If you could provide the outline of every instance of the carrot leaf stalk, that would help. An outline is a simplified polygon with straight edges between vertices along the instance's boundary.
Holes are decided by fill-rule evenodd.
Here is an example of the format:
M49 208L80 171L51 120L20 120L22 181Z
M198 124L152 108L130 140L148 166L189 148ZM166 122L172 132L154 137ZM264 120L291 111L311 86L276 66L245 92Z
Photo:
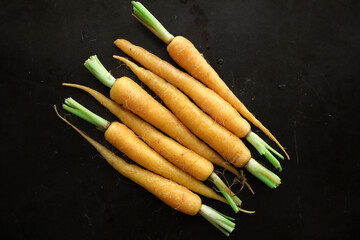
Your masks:
M255 133L251 131L246 137L246 138L255 148L260 154L265 156L273 166L281 172L282 170L282 168L279 161L274 157L272 153L273 153L279 157L279 158L284 159L284 157L270 146L256 134Z
M245 167L249 172L262 181L269 187L272 188L276 188L280 183L281 185L281 179L275 174L257 162L255 159L251 158L245 166Z
M167 44L168 44L173 40L174 36L168 32L158 20L144 7L141 3L136 1L132 1L133 8L133 12L134 11L132 15L136 18L146 27L158 37Z
M67 98L66 100L65 98L65 104L63 104L63 108L68 111L90 123L94 125L99 129L103 131L107 129L110 124L110 122L104 119L90 111L86 108L71 98Z
M241 206L242 201L233 193L231 191L218 176L217 174L213 172L209 177L208 179L214 183L215 185L223 195L235 212L235 213L239 212L239 208L236 205ZM224 190L227 189L228 191ZM236 204L235 202L236 199Z
M85 61L84 66L98 79L106 86L110 88L111 88L116 80L106 69L99 60L97 56L95 55L94 55L89 58L89 59Z
M229 203L232 207L236 214L239 211L250 214L255 213L255 211L243 210L245 209L240 208L242 201L231 191L229 187L225 185L225 184L216 173L213 172L208 179L209 180L214 183L215 186L220 190L223 195L228 201ZM236 203L236 205L231 204L232 202Z
M234 219L225 215L206 205L202 204L199 213L208 221L219 230L227 236L229 236L232 231L234 230L235 226Z

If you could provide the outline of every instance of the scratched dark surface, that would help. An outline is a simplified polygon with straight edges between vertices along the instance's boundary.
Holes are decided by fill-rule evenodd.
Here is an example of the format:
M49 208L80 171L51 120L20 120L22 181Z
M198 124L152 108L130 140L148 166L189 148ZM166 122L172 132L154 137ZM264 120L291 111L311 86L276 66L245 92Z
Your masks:
M279 174L283 182L278 189L272 191L248 174L248 178L256 192L254 196L244 189L240 194L245 209L256 209L255 215L237 214L236 229L228 239L350 239L359 234L359 173L360 163L357 149L359 134L360 24L358 1L206 1L183 0L179 1L142 1L174 35L183 35L190 39L241 100L274 134L288 150L292 160L282 162L284 171ZM4 239L221 239L226 238L200 216L190 217L172 210L149 193L121 176L106 163L88 143L55 116L52 105L61 106L65 97L71 96L111 121L116 119L88 95L76 90L62 87L61 82L81 83L108 94L108 89L91 76L82 64L91 55L96 53L105 65L117 77L134 75L112 58L113 54L125 55L112 44L116 38L125 38L172 62L165 50L165 45L134 19L130 14L132 9L129 1L15 1L2 1L0 11L1 49L0 80L1 114L1 149L0 174L1 194L0 235ZM71 116L70 120L95 139L109 147L98 130L76 117ZM234 215L228 206L203 198L203 202L229 215ZM251 147L256 159L272 169ZM240 186L235 184L234 191L240 190ZM230 182L234 177L226 173Z

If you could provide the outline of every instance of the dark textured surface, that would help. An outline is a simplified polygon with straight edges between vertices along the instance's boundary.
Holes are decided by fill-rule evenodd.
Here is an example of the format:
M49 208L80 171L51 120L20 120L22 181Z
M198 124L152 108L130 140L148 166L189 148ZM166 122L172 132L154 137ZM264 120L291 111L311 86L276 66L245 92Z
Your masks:
M177 1L144 1L144 3L174 35L184 35L194 43L243 102L272 131L288 150L293 159L283 162L284 171L279 174L284 184L272 191L249 175L249 179L256 192L255 197L243 190L239 195L244 201L243 208L257 210L256 215L237 214L236 229L229 239L345 239L359 235L359 172L360 163L356 149L359 145L359 98L360 10L358 1L212 1ZM224 236L199 216L189 217L172 210L150 194L118 174L77 134L56 117L52 105L61 105L65 97L73 97L110 121L116 119L90 97L82 92L60 86L62 82L81 83L108 94L108 90L91 76L83 66L83 62L91 55L96 53L105 65L117 77L134 75L112 58L113 54L125 55L111 43L117 38L125 38L170 61L163 43L130 16L131 6L129 1L2 1L0 13L1 78L0 85L1 107L1 155L0 168L1 200L0 235L8 239L218 239ZM95 128L73 116L71 121L99 141L109 146ZM205 203L229 215L234 215L227 206L205 198ZM254 153L255 157L267 165L264 159Z

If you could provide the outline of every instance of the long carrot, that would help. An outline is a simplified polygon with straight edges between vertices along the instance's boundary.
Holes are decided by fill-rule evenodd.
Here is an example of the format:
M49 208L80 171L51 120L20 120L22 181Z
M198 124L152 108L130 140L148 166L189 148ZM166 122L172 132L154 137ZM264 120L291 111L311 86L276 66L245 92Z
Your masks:
M176 167L171 163L166 160L135 135L136 134L123 124L116 122L111 123L90 111L80 104L71 98L67 98L63 107L66 110L74 114L95 125L97 128L105 131L104 135L106 140L119 150L125 154L140 165L149 170L162 176L170 179L182 185L195 192L207 197L224 202L228 201L235 211L235 213L239 211L234 201L228 193L221 188L220 190L226 199L220 196L213 190L183 171ZM221 182L220 178L216 179Z
M195 103L212 117L216 121L239 137L244 137L257 149L260 154L265 156L277 169L282 170L280 163L272 154L271 151L283 159L283 157L267 144L260 137L250 130L250 126L247 121L243 119L237 111L228 103L217 94L189 75L183 72L142 48L134 45L123 39L117 39L114 43L124 52L131 57L156 74L165 79L173 85L181 90L191 98Z
M164 178L149 171L143 169L133 164L129 164L102 145L88 136L69 122L58 113L55 106L54 106L57 116L79 133L84 138L105 158L108 163L122 175L128 178L144 188L172 208L185 214L193 216L199 213L201 215L223 233L227 236L234 230L235 226L234 219L224 215L209 207L203 204L199 196L193 193L186 188L170 180Z
M227 200L236 213L240 210L247 213L254 213L249 211L238 208L236 205L241 205L241 200L234 194L231 191L213 171L213 166L209 161L202 158L197 158L197 154L194 159L190 159L189 156L180 156L175 157L168 153L169 158L167 158L170 162L167 161L135 135L135 133L129 129L125 125L118 122L110 122L100 117L87 109L83 106L72 99L68 98L63 106L64 109L78 116L95 125L99 129L105 129L105 137L107 141L136 162L147 169L170 179L188 188L193 191L203 195L223 202ZM210 188L179 169L176 165L181 161L194 162L194 160L200 161L204 160L202 164L197 165L200 170L204 170L208 176L204 180L208 179L213 182L226 199L222 198L218 195ZM156 149L160 147L164 147L164 150L174 152L174 151L171 147L180 148L173 144L169 146L166 146L156 141L151 141L153 149ZM150 137L154 134L150 131L142 131L141 133ZM209 172L208 165L210 165L211 171ZM162 138L156 137L158 141ZM172 144L169 140L168 143Z
M190 132L171 112L160 104L144 91L143 91L142 95L134 96L129 95L127 99L122 103L125 108L131 111L140 117L180 143L215 164L222 167L238 176L240 176L239 172L226 161ZM98 59L96 55L89 58L84 64L87 69L105 85L111 89L116 80L105 68ZM134 100L136 96L138 100Z
M138 85L130 79L126 77L123 77L116 80L110 74L103 66L96 56L92 56L85 62L85 66L102 82L106 85L111 87L110 95L113 100L136 113L138 111L142 118L155 119L160 119L172 116L181 123L173 114L154 99L144 90ZM281 182L279 177L270 171L260 165L252 164L246 164L246 162L255 161L254 159L246 159L246 156L237 156L237 153L241 152L248 153L248 157L250 157L249 151L246 147L244 148L239 147L239 145L244 146L240 139L237 138L225 129L223 129L221 134L225 135L230 145L235 146L235 149L231 149L230 153L226 152L225 148L229 150L229 146L225 146L219 139L219 136L213 136L215 140L208 136L206 138L215 146L214 142L219 142L220 146L224 146L224 147L221 151L228 157L231 162L237 162L238 166L242 166L245 165L246 169L261 180L270 187L273 188L277 187ZM218 128L224 128L214 122L214 121L210 121ZM208 125L207 114L206 117L201 119L206 119ZM169 124L168 120L162 124ZM198 129L198 131L203 131L203 129ZM213 131L210 127L209 132ZM199 127L202 127L200 123Z
M245 167L248 171L248 161L256 161L251 157L251 153L241 140L222 126L217 123L209 116L202 111L183 94L182 92L166 81L150 71L140 67L125 58L114 56L114 58L118 59L125 63L137 75L139 79L158 95L162 100L183 123L196 135L214 149L222 156L237 167ZM269 186L273 188L280 184L280 179L275 174L271 173L274 176L266 179L265 183ZM122 89L116 89L116 82L113 87L113 91L116 91L119 95L128 90ZM250 167L250 172L260 179L263 180L259 175L263 175L258 170L254 173ZM133 86L131 91L141 88L133 82ZM264 168L263 170L267 175L270 171Z
M166 159L173 163L173 164L191 175L201 181L209 180L213 182L221 191L224 190L236 201L237 205L241 206L241 200L237 198L223 182L219 178L213 171L214 167L209 161L165 135L141 119L131 112L125 109L118 104L104 96L104 95L90 88L76 84L63 83L63 85L80 89L85 91L91 95L100 103L121 120L125 125L131 129L145 142Z
M143 24L168 45L167 50L169 54L173 59L176 62L193 76L213 90L229 103L247 119L267 135L279 146L289 159L289 156L286 151L276 138L273 135L244 105L233 93L219 76L189 40L181 36L175 37L166 30L161 24L140 2L132 1L134 11L133 15ZM262 150L259 151L260 153L264 151L262 146ZM259 137L253 137L257 139Z

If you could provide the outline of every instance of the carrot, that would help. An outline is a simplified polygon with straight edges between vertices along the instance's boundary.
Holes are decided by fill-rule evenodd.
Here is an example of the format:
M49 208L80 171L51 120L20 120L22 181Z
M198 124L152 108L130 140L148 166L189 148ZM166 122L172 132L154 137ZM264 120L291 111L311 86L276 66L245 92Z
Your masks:
M250 130L250 126L247 121L243 119L237 111L228 103L213 91L194 79L189 75L183 72L140 47L134 45L123 39L117 39L114 44L128 55L156 74L165 79L173 85L181 90L186 94L201 108L212 117L217 122L232 132L240 138L244 137L257 149L260 154L265 156L277 169L282 170L281 166L278 160L270 153L273 152L280 157L284 158L260 138L260 137Z
M188 188L193 191L210 198L224 202L228 201L233 208L235 212L240 211L231 197L221 186L226 185L216 176L212 175L212 179L216 180L217 182L216 186L220 186L219 190L222 192L226 199L222 198L211 189L201 182L195 179L166 160L135 135L136 134L123 124L116 122L111 123L90 111L80 104L71 98L67 98L63 107L66 110L74 114L95 125L97 128L105 131L104 138L120 151L127 155L130 158L145 168L162 176L170 179Z
M165 135L132 113L93 89L81 85L73 84L63 83L64 86L79 88L87 92L91 95L116 116L128 127L134 131L140 138L161 155L175 165L192 176L201 181L209 180L213 182L221 191L224 190L232 197L239 207L241 204L241 200L234 195L230 190L213 171L214 169L213 165L209 161ZM241 209L240 210L249 213L248 211Z
M113 100L136 113L145 119L156 119L169 118L171 116L177 120L179 124L183 125L173 114L154 99L144 90L138 85L130 79L126 77L122 77L116 81L104 67L96 56L92 56L85 62L85 66L102 82L106 85L111 87L110 95ZM246 164L245 166L247 170L260 179L267 185L272 188L277 187L281 182L279 177L265 168L256 167L254 168L248 166L261 166L259 165L252 165ZM232 157L231 161L239 160L238 162L241 166L241 161L245 162L243 157L238 158L235 152L240 151L248 152L248 149L242 149L237 146L233 149L231 154L224 152L227 156ZM242 141L226 130L227 137L232 139L229 141L239 141L243 145ZM219 142L218 139L214 141L208 135L207 137L212 143ZM270 177L262 178L258 177L264 172L264 176L272 176ZM165 124L170 124L169 120L162 123ZM220 141L221 145L227 148L230 146L226 146ZM247 161L257 161L251 158ZM162 117L154 118L153 115ZM212 131L211 127L208 131ZM177 124L172 127L177 127ZM219 136L214 136L215 139ZM188 129L184 126L187 131ZM217 123L211 121L215 124Z
M128 178L144 188L172 208L178 211L191 216L198 214L202 215L202 216L227 236L234 230L235 226L234 219L220 213L208 206L202 204L200 197L179 184L146 170L133 164L129 164L99 143L88 136L69 122L58 113L55 106L54 106L57 116L69 125L75 130L93 146L105 159L108 163L122 175L127 178Z
M251 158L251 153L241 140L222 126L217 123L209 116L202 111L183 94L182 92L166 81L150 71L140 67L125 58L114 56L114 58L118 59L125 63L136 74L138 78L159 96L162 100L183 123L196 135L214 149L222 156L237 167L245 167L247 169L247 164L250 160L255 161L255 160ZM280 183L280 179L275 175L264 182L271 187L275 187ZM120 94L125 91L130 91L130 90L112 88ZM141 87L137 85L131 91L133 91ZM263 180L262 178L258 177L259 179ZM137 84L133 82L134 85Z
M201 157L195 153L179 144L175 141L162 134L157 130L131 113L120 107L120 106L103 96L109 102L113 103L112 109L118 112L123 112L123 119L133 127L138 135L145 135L148 143L155 150L161 150L171 163L168 162L149 147L142 141L129 129L123 124L116 122L110 123L106 120L91 112L71 98L65 100L67 105L63 105L64 109L82 118L95 125L99 129L105 129L105 138L115 147L146 168L163 176L171 179L202 195L225 202L225 199L219 197L214 191L195 179L191 178L188 174L181 173L178 167L183 166L182 170L188 173L195 178L206 175L206 177L198 180L203 181L208 180L214 183L232 207L236 213L240 211L247 213L254 213L254 211L250 211L239 208L236 205L240 206L242 202L225 184L213 171L214 167L209 161Z
M138 102L134 100L135 96L130 95L121 104L126 108L139 116L143 119L171 137L186 147L215 164L222 167L240 177L240 173L210 148L191 133L172 113L156 101L143 90L142 95L138 95ZM111 89L116 80L105 68L98 59L96 55L89 58L84 64L87 69L105 85Z
M279 146L289 159L289 156L284 148L268 129L257 119L255 117L233 93L215 71L208 63L191 42L187 39L181 36L175 37L167 31L157 19L139 2L132 1L134 11L133 15L143 24L168 45L167 50L172 59L184 69L190 73L195 78L196 78L213 90L225 100L229 103L247 119L267 135Z

